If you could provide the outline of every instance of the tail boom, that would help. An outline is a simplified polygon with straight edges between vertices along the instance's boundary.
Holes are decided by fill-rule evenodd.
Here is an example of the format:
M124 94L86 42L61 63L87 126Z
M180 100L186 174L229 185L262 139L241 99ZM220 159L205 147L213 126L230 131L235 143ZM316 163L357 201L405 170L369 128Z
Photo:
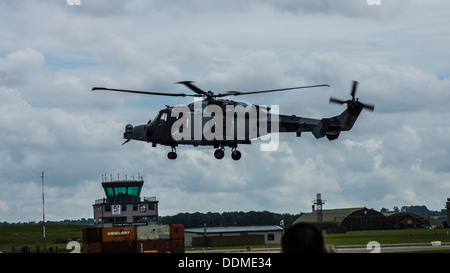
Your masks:
M329 118L315 119L284 115L280 115L280 125L279 132L296 132L298 137L300 137L302 132L310 132L318 139L326 136L330 141L338 138L341 131L350 131L362 111L362 107L349 107L339 115Z

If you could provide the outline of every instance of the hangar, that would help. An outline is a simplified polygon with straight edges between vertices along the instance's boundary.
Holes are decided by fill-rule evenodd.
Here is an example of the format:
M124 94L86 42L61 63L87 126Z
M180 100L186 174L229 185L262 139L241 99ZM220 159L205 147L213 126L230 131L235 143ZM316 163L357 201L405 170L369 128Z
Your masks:
M326 227L325 229L331 226L335 226L344 227L348 231L373 230L380 230L393 229L393 225L388 220L385 215L377 211L363 207L357 208L345 208L341 209L317 210L302 215L293 223L304 222L317 224L321 227ZM318 213L322 212L322 222L318 222Z
M422 217L418 215L412 213L404 212L395 212L393 213L386 213L384 214L396 230L397 229L404 229L423 228L427 225L426 220Z

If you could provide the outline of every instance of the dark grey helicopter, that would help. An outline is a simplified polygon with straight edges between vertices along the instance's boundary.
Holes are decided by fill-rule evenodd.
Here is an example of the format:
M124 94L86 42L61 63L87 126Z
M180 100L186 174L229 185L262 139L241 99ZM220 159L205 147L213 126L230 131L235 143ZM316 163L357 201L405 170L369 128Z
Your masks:
M124 144L132 140L151 142L154 148L158 143L173 148L168 154L169 159L177 159L176 149L177 145L212 146L216 149L214 154L217 159L223 159L225 146L231 147L231 155L234 160L240 160L241 154L237 149L238 144L251 144L251 140L260 137L266 137L272 133L295 132L298 138L302 132L310 132L317 138L327 137L330 141L338 138L341 131L349 131L353 126L363 108L373 111L374 105L361 103L355 96L358 82L354 80L351 92L351 100L342 100L331 97L330 103L347 104L347 108L339 115L329 118L316 119L300 117L293 115L282 115L273 110L274 106L250 105L245 103L221 98L228 96L236 96L292 90L297 89L321 87L330 87L326 84L247 92L232 91L216 94L211 91L205 91L197 87L190 81L177 82L186 86L196 94L151 92L95 87L91 91L102 90L124 92L151 95L181 97L199 97L203 99L183 106L168 106L164 109L160 110L155 119L151 120L146 124L134 126L130 124L126 125L123 137L125 140Z

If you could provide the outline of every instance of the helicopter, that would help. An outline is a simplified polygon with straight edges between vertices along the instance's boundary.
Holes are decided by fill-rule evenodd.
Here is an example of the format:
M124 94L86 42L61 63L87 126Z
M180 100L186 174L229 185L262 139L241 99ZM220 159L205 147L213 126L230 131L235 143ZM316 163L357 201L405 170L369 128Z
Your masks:
M374 105L362 103L355 97L359 81L353 81L351 92L351 99L346 100L330 97L329 103L346 104L347 108L339 115L328 118L319 119L300 117L293 115L280 115L276 106L254 105L222 98L230 96L238 96L310 88L331 87L327 84L323 84L247 92L235 91L228 91L216 94L211 91L205 91L196 86L192 81L181 81L176 83L184 85L196 94L154 92L107 88L103 87L93 87L92 91L102 90L150 95L178 97L189 97L200 98L187 105L172 106L166 105L165 109L160 110L156 117L145 124L134 126L127 123L123 137L125 141L122 146L132 140L151 142L154 148L158 144L171 147L171 151L166 155L171 161L177 158L176 148L178 145L211 146L215 148L214 155L216 159L222 159L225 154L225 147L231 147L231 156L233 160L239 160L242 156L241 152L237 150L238 144L251 144L251 140L261 137L266 137L273 133L294 132L298 138L302 132L311 132L318 139L326 136L331 141L337 139L342 131L350 131L362 110L374 111ZM275 111L271 111L273 107Z

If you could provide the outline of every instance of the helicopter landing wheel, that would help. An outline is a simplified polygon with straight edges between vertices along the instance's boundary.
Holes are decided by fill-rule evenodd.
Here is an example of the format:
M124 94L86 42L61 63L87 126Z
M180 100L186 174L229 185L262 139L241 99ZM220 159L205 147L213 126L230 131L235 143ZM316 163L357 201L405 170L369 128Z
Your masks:
M173 160L177 158L177 153L175 152L169 152L168 155L167 155L170 160Z
M241 158L241 152L237 150L233 150L235 151L232 151L231 155L232 159L237 161L238 160Z
M222 149L217 149L216 151L215 149L214 155L216 158L217 159L222 159L224 156L224 150Z
M175 147L172 147L172 151L167 154L169 155L167 155L170 160L175 160L177 157L177 155Z

